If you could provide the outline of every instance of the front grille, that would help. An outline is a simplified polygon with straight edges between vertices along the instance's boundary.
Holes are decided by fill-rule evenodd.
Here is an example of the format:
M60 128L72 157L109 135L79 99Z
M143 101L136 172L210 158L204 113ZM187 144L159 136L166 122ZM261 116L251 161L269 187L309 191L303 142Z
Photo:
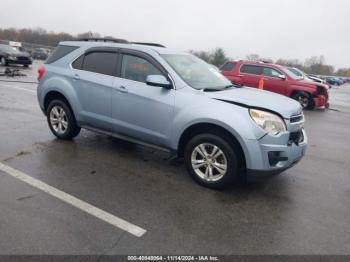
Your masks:
M290 123L294 123L299 122L303 120L303 115L301 114L302 115L292 116L290 119Z
M304 141L304 136L302 131L297 131L299 132L294 132L290 133L290 135L288 143L290 145L294 143L297 145L298 145Z

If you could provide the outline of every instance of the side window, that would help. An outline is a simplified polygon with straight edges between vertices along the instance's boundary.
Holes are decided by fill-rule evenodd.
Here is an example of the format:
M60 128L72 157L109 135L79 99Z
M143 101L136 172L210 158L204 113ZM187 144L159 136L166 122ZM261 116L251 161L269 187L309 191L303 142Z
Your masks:
M80 57L75 60L72 64L72 67L75 69L82 69L84 57L84 55L81 55Z
M278 78L281 74L280 72L274 69L268 67L264 67L263 71L263 75L266 76L270 77L274 77Z
M245 73L257 75L261 75L263 70L261 66L249 65L242 65L240 69L241 74L242 73Z
M117 53L109 52L103 52L99 51L97 52L92 52L85 55L82 68L83 70L112 76L116 75L115 74L115 73L117 62Z
M121 70L121 77L124 78L136 81L145 83L146 81L146 77L149 75L163 75L161 71L159 70L152 64L146 60L142 58L132 55L123 55Z
M236 63L230 62L228 62L224 64L220 69L220 70L225 71L233 71L231 70L235 67Z

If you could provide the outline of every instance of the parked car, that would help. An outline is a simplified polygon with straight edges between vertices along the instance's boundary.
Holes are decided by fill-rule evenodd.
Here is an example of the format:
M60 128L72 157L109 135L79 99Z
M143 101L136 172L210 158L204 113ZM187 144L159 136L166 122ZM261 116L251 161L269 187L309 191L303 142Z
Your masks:
M38 101L53 134L60 139L72 139L84 128L110 135L137 143L176 153L178 157L183 157L188 171L194 180L204 186L217 188L225 186L237 180L244 170L248 173L278 173L292 166L302 158L307 146L307 138L303 126L304 118L301 106L295 101L280 95L251 88L237 88L210 65L193 55L156 46L109 42L103 43L92 40L61 42L38 72L39 85L37 91Z
M259 82L263 81L263 89L269 91L284 95L299 101L303 108L312 109L316 107L328 107L328 90L327 86L321 83L306 81L287 68L277 65L268 63L245 61L239 60L241 61L230 61L224 64L220 69L222 74L228 78L234 84L247 86L255 88L259 88Z
M339 86L343 84L343 82L339 79L335 77L326 77L326 79L327 83L331 85L335 85Z
M287 69L291 71L296 75L304 80L319 83L321 83L325 85L329 88L331 88L331 85L327 84L328 83L324 80L316 76L311 74L307 74L305 73L301 70L297 68L293 67L287 67Z
M40 48L37 48L37 50L36 48L32 54L32 57L35 59L42 60L46 60L48 56L47 52L44 50Z
M0 44L0 61L3 66L7 66L11 64L17 64L22 65L25 67L27 67L32 64L32 60L29 54L25 52L22 52L15 48L8 45Z

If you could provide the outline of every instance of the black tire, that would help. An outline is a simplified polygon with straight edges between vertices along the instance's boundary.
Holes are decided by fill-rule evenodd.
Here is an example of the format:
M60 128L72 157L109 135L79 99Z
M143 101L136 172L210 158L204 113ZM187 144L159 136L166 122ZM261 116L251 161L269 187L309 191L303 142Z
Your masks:
M292 96L292 98L298 101L301 105L303 109L314 109L314 102L311 95L309 93L302 91L301 91L294 93Z
M65 140L69 140L75 137L79 134L81 129L77 124L74 116L71 109L70 108L66 101L61 100L57 99L50 102L46 113L47 117L47 121L51 131L57 138ZM67 125L68 126L64 129L66 130L61 130L62 132L59 131L58 127L55 127L51 120L50 121L51 113L54 114L52 111L55 107L56 109L61 108L64 112L66 116L62 118ZM61 126L63 126L62 123Z
M186 167L189 173L194 180L199 184L206 187L211 188L222 188L230 185L238 181L239 175L237 156L233 147L224 139L216 135L210 134L201 134L194 137L189 141L185 147L184 155L184 159ZM218 147L223 153L226 159L226 171L223 176L219 179L215 181L209 181L203 178L195 172L199 172L205 173L198 169L195 170L192 164L192 157L197 154L195 150L200 144L211 144L207 146L210 148L210 145L214 145ZM212 172L219 172L215 168L212 161ZM203 169L207 170L207 166L202 166ZM220 163L216 161L216 159L215 162Z

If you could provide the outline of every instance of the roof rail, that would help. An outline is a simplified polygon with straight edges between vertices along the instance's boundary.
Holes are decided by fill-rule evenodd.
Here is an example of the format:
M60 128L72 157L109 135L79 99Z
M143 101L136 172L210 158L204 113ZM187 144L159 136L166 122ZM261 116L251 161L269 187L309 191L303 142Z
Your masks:
M165 46L161 44L155 43L140 42L131 42L132 44L145 45L149 46L164 47L165 49Z
M129 43L128 41L124 39L110 38L81 38L76 40L77 41L87 41L102 42L106 42L123 43Z

